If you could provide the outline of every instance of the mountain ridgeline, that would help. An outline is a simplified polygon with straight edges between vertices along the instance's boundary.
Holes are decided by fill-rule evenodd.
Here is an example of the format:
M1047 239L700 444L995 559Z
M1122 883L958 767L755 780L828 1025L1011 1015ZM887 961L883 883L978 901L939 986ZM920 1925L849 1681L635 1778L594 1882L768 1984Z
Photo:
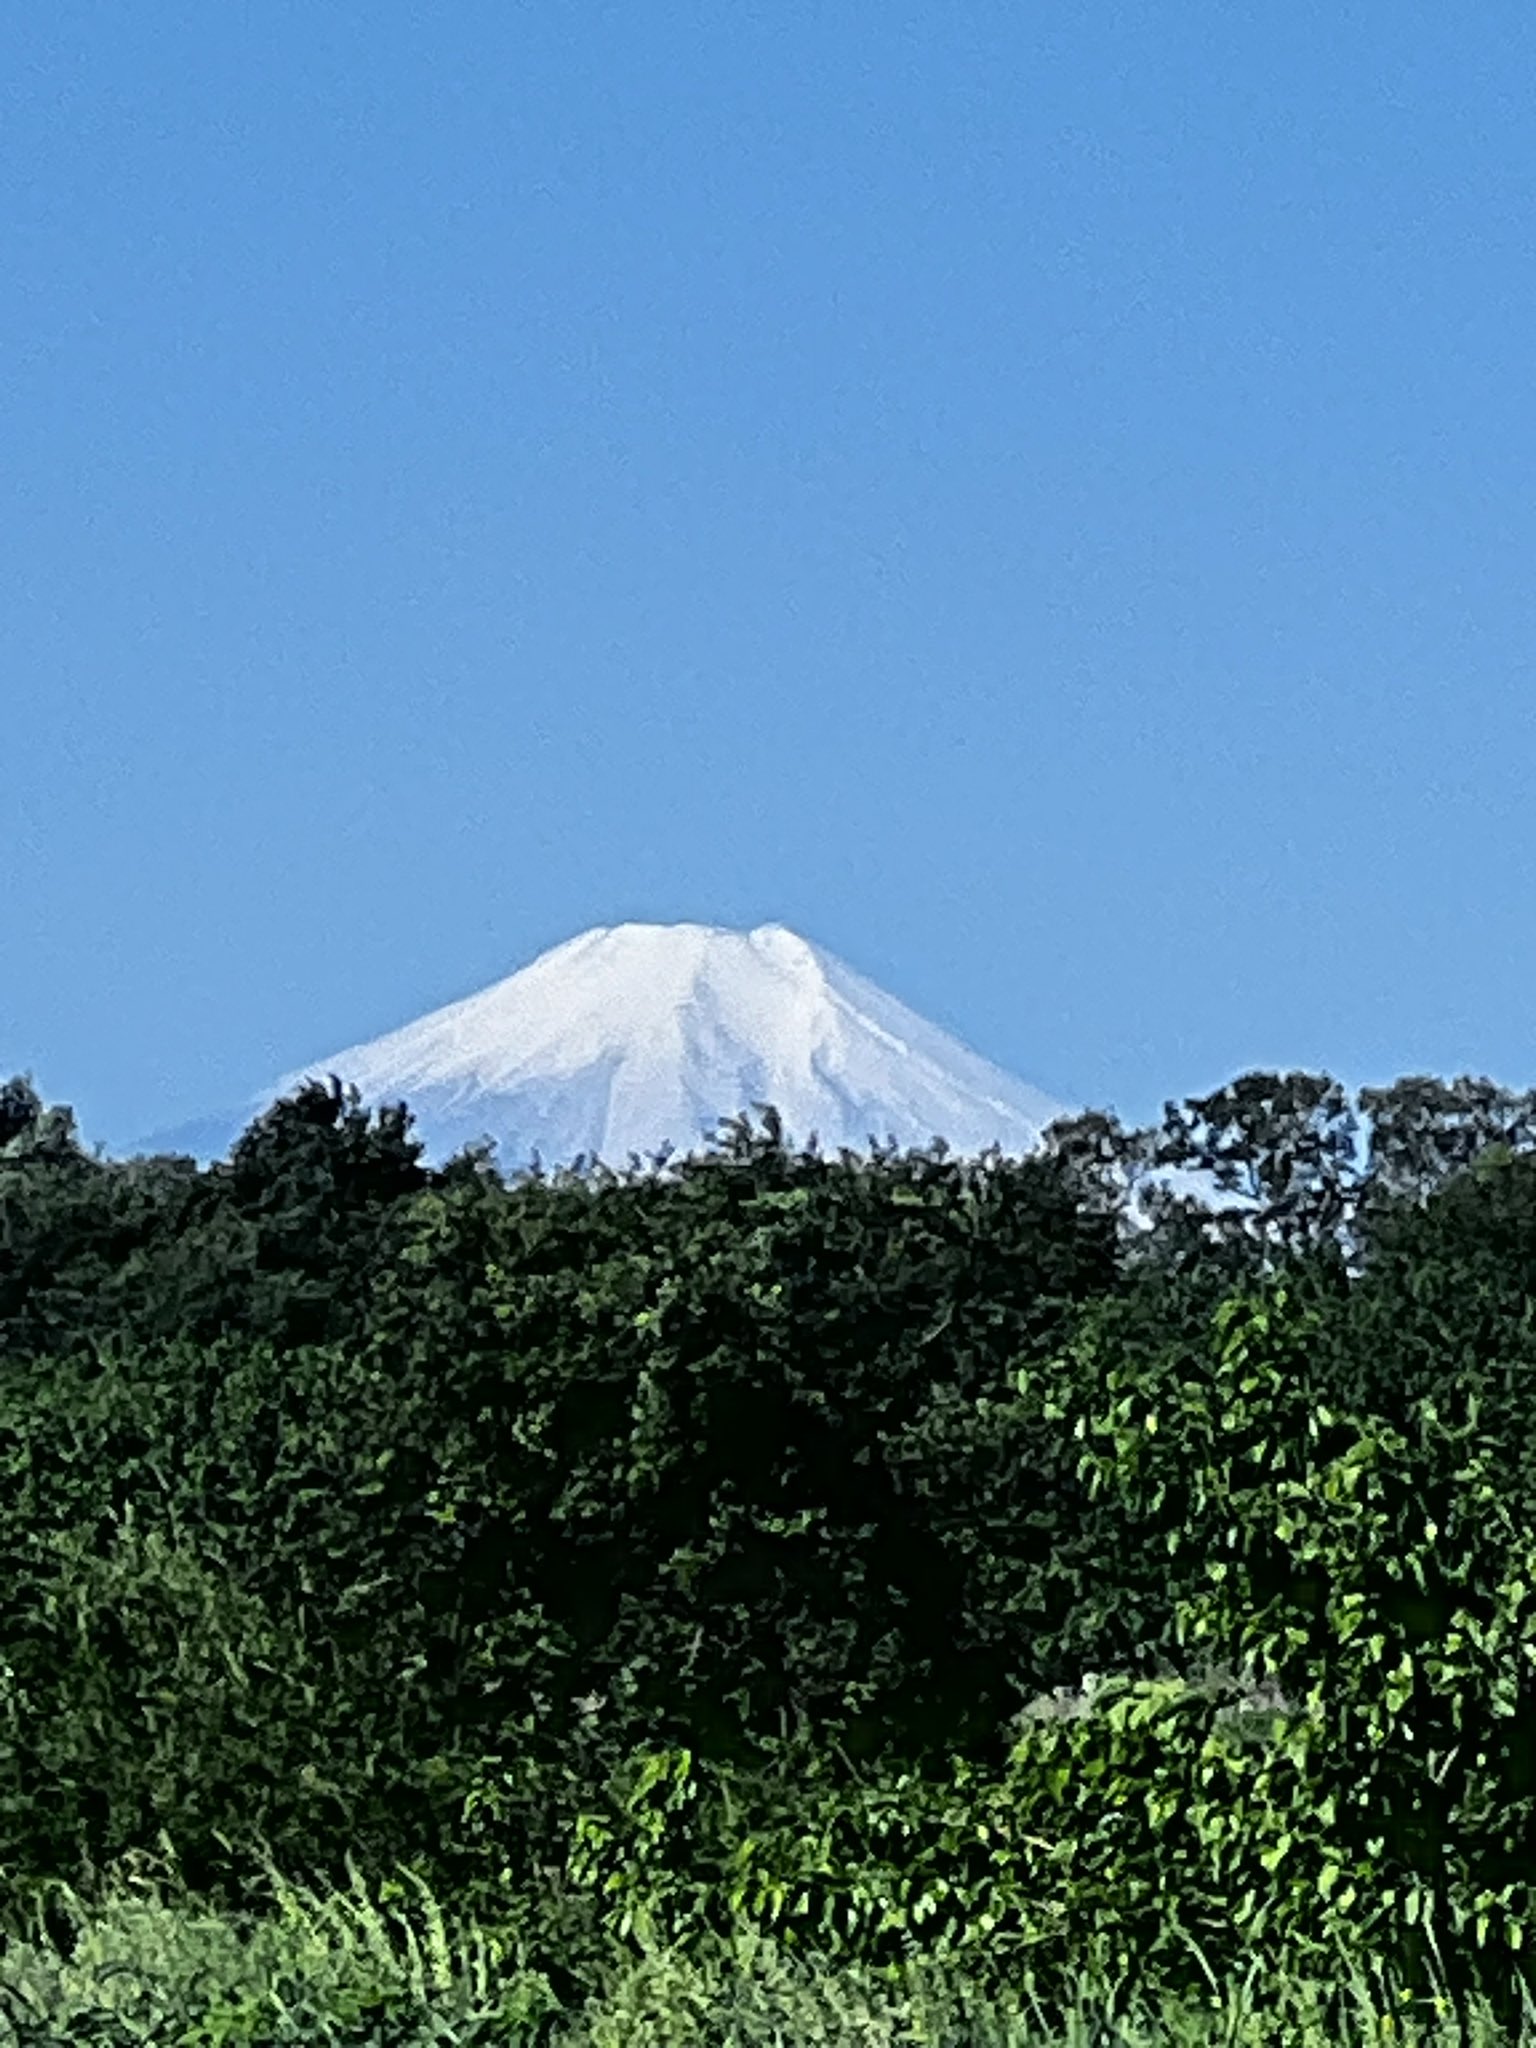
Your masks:
M1165 1919L1176 1880L1215 1962L1357 1939L1422 1971L1426 1926L1466 1974L1529 1922L1536 1833L1536 1555L1536 1100L1476 1079L1409 1078L1351 1100L1327 1075L1253 1072L1137 1131L1098 1111L1051 1120L1029 1154L790 1149L775 1105L722 1121L709 1147L651 1168L501 1172L483 1146L428 1163L406 1106L369 1106L339 1080L306 1080L253 1120L222 1159L94 1156L25 1078L0 1087L0 1647L5 1658L0 1861L33 1884L170 1840L189 1882L256 1899L260 1854L310 1880L410 1866L518 1927L567 1988L642 1905L657 1926L794 1917L803 1942L880 1961L966 1949L978 1969L1071 1970L1085 1943L1199 1983ZM1168 1187L1169 1173L1206 1175L1225 1208ZM743 1812L760 1862L742 1878Z

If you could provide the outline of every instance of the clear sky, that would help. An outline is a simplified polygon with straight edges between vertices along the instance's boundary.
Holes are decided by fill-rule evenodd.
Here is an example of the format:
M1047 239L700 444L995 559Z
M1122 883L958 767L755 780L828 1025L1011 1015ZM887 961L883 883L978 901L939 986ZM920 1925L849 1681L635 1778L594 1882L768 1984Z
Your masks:
M1536 1083L1536 672L1536 14L1507 0L1468 10L1405 0L1104 4L455 0L455 4L57 0L11 13L0 63L0 1073L27 1070L108 1146L244 1099L271 1077L493 982L584 927L633 919L789 924L1030 1083L1140 1122L1255 1065L1325 1069L1352 1087L1418 1071Z

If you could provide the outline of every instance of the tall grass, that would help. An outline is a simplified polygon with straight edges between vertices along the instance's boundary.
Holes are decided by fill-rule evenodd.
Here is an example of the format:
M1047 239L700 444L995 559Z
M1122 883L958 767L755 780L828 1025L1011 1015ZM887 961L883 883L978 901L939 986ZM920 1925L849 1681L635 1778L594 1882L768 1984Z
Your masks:
M851 1967L829 1968L756 1934L682 1953L614 1954L584 1994L562 2006L547 1977L493 1927L452 1921L420 1880L390 1881L373 1892L350 1864L351 1888L323 1896L267 1870L273 1909L262 1914L221 1912L193 1899L162 1860L138 1855L84 1893L62 1882L9 1905L0 1946L0 2042L23 2048L115 2048L120 2042L168 2048L258 2048L258 2044L388 2048L770 2048L1262 2048L1534 2048L1536 2009L1528 2005L1518 2034L1498 2030L1484 2008L1454 2013L1445 1997L1412 2003L1381 1978L1326 1984L1300 1981L1213 1983L1203 2005L1150 1999L1129 1988L1082 1982L1066 2010L1045 2011L1027 1981L992 1999L930 1966L908 1965L894 1979Z

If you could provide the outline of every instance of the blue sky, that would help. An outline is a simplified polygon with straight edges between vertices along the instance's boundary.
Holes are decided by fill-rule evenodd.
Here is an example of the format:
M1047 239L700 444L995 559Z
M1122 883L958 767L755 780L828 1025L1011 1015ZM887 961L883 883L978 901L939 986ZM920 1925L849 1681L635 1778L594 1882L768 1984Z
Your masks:
M1419 1071L1532 1085L1534 854L1536 21L1528 8L1326 5L721 4L180 5L54 0L11 21L0 79L0 713L0 1073L26 1069L108 1146L243 1098L270 1077L496 980L586 926L636 919L788 923L1029 1082L1139 1121L1258 1064L1326 1069L1353 1087Z

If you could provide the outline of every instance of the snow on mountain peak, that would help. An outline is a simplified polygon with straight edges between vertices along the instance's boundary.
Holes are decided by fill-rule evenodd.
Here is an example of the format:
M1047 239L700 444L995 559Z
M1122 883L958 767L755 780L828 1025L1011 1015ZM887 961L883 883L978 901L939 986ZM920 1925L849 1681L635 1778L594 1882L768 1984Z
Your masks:
M824 1153L867 1152L872 1140L919 1148L942 1136L954 1154L971 1157L993 1146L1015 1158L1036 1150L1046 1125L1073 1110L994 1066L821 948L777 922L743 932L710 925L628 923L581 932L496 984L381 1037L292 1071L233 1116L203 1118L141 1141L137 1151L220 1157L252 1119L308 1079L336 1075L372 1106L405 1101L430 1159L439 1161L483 1138L495 1139L502 1169L513 1173L539 1158L548 1169L594 1158L622 1170L634 1155L646 1163L666 1147L683 1154L718 1136L720 1121L771 1102L796 1150L816 1136ZM1250 1206L1248 1198L1219 1189L1210 1173L1170 1167L1147 1176L1214 1209ZM1137 1231L1151 1226L1138 1190L1127 1213Z
M867 1150L872 1139L921 1146L942 1135L956 1153L976 1153L996 1142L1005 1153L1028 1153L1063 1105L1008 1075L781 923L740 931L699 924L627 923L593 928L551 949L508 978L389 1034L292 1072L272 1092L285 1095L306 1078L334 1073L372 1102L406 1100L431 1153L439 1157L483 1135L497 1139L502 1166L513 1171L538 1155L549 1167L583 1154L620 1168L669 1144L680 1153L700 1148L722 1119L771 1101L795 1147L816 1135L824 1151Z

